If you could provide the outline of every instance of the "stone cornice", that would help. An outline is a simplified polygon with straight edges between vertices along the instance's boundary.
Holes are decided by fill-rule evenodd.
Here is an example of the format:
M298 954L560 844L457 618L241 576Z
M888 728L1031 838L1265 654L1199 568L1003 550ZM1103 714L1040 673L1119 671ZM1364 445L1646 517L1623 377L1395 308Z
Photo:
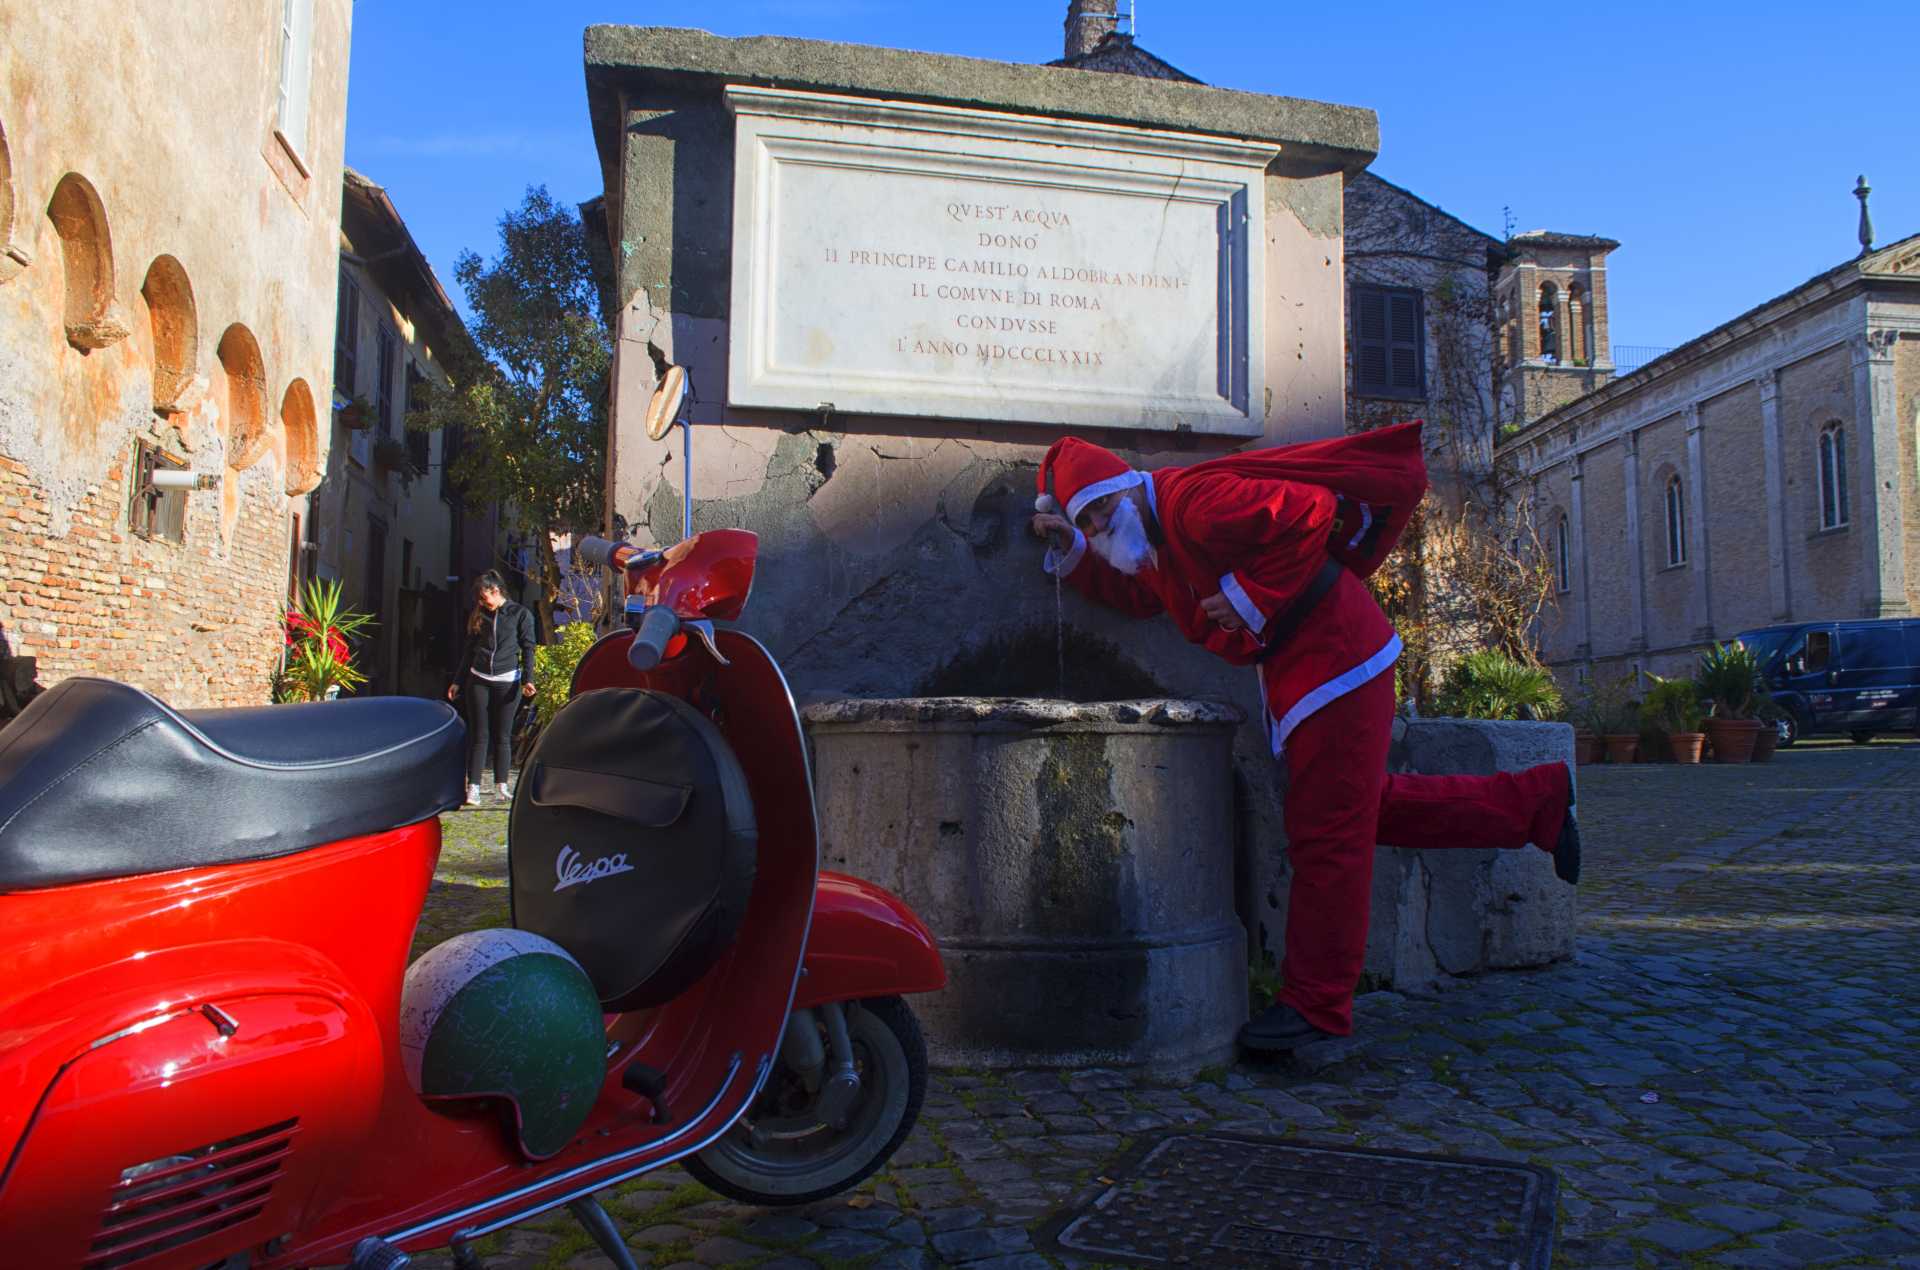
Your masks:
M1920 304L1920 277L1873 271L1856 259L1701 336L1653 362L1547 414L1497 447L1496 456L1516 459L1527 472L1556 465L1575 452L1583 452L1608 443L1624 431L1632 430L1684 409L1686 402L1660 399L1653 410L1631 412L1632 420L1541 453L1567 430L1578 431L1586 420L1642 395L1660 392L1732 350L1762 337L1821 305L1832 305L1831 319L1773 353L1765 366L1748 366L1704 377L1689 395L1695 401L1710 399L1752 381L1764 384L1769 372L1830 348L1860 341L1864 334L1854 323L1866 324L1865 297L1894 291ZM1873 325L1905 328L1909 319L1920 329L1920 312L1913 319L1873 317Z
M1379 147L1378 119L1372 110L1180 82L848 44L777 37L725 38L690 29L601 25L585 30L584 53L590 113L604 169L616 172L615 139L620 135L620 91L644 84L717 92L726 84L791 88L983 108L1242 138L1279 144L1283 163L1355 173L1370 164Z

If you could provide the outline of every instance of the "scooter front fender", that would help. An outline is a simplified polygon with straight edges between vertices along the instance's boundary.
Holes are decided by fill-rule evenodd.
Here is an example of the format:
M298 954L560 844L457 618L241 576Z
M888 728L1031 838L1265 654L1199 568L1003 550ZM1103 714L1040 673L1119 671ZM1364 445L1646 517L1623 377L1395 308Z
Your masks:
M944 987L947 978L936 940L923 922L903 901L882 888L854 877L823 871L819 876L813 919L794 1007L803 1008L832 1002L932 991Z

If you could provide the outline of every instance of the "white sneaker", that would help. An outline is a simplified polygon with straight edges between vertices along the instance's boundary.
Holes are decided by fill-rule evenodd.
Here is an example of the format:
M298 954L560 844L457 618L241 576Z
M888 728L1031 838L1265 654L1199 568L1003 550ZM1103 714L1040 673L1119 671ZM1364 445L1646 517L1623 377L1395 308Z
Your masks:
M496 791L499 797L504 801L510 801L512 797L512 789L510 785L502 783L496 785Z
M468 784L466 788L464 806L478 806L479 800L479 786L475 784Z

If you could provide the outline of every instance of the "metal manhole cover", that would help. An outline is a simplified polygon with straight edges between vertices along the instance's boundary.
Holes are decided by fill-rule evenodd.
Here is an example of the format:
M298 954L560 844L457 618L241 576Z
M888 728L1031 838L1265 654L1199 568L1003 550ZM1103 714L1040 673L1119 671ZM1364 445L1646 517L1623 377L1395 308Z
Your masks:
M1105 1176L1115 1179L1094 1201L1050 1223L1045 1238L1064 1254L1099 1261L1215 1269L1294 1267L1298 1270L1384 1270L1388 1267L1485 1267L1491 1270L1544 1270L1550 1263L1557 1183L1550 1170L1508 1162L1301 1144L1284 1139L1217 1133L1164 1136L1136 1150Z

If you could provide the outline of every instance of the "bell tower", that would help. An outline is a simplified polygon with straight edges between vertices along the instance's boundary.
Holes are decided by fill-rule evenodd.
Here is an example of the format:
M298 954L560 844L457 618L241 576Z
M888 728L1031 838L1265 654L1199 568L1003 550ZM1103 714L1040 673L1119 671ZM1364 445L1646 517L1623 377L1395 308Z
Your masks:
M1521 426L1608 383L1614 375L1609 333L1605 258L1620 245L1612 239L1535 230L1512 237L1506 244L1507 256L1495 279L1496 375L1499 386L1498 422L1503 430Z

